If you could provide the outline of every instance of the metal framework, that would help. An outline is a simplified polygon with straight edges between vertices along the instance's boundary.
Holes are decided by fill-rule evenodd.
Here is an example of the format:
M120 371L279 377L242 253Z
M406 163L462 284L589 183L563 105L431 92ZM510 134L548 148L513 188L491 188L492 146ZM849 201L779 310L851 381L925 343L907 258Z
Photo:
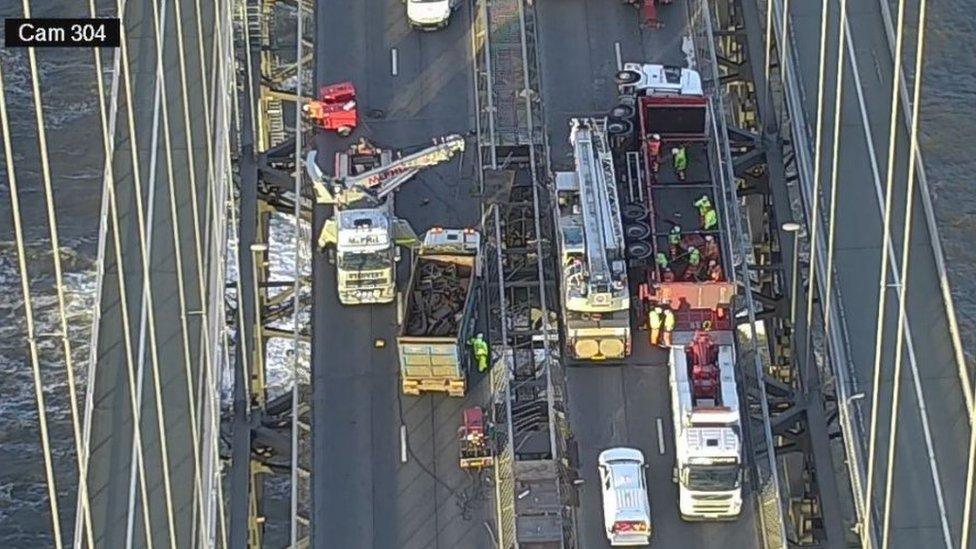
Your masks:
M238 65L246 69L238 74L239 129L237 153L239 226L238 233L241 291L235 303L228 303L227 319L234 319L238 335L233 418L222 427L231 446L231 546L262 546L264 524L264 484L269 474L282 483L287 476L292 487L291 544L300 548L308 544L311 497L310 486L310 394L308 357L302 345L311 342L307 322L302 322L311 307L310 278L302 263L303 254L296 247L296 279L273 281L269 249L271 220L274 213L292 217L300 233L295 245L311 243L310 223L313 200L311 185L296 175L303 173L301 144L310 142L309 136L295 134L294 127L300 127L296 104L304 90L313 89L311 36L314 30L314 3L281 2L274 0L243 0L238 4L235 49ZM279 396L268 399L266 363L269 339L287 340L293 348L286 365L293 367L294 385ZM282 26L298 24L299 45L290 56L289 45L276 43ZM286 6L292 13L297 5L302 17L282 17Z
M807 363L794 351L796 342L812 331L814 341L824 342L823 319L815 316L812 326L796 325L797 279L808 276L802 271L810 252L801 238L805 229L799 226L792 239L781 239L780 222L807 217L798 209L802 198L796 194L800 168L792 137L791 120L784 110L778 40L769 53L769 79L763 84L765 76L763 64L750 61L762 55L761 2L730 0L718 3L714 15L719 32L715 32L718 69L727 101L728 134L738 194L748 230L751 253L748 259L750 292L758 306L755 315L765 329L756 342L763 366L763 381L751 384L763 388L768 405L770 431L778 474L785 542L800 545L846 545L857 540L848 526L858 521L849 476L836 473L832 456L842 455L849 446L849 432L842 429L838 383L820 381L834 378L822 344L814 361ZM769 523L764 523L769 543ZM841 301L835 301L843 317Z
M558 323L549 309L558 296L552 274L558 272L551 260L555 242L548 202L548 150L540 112L538 63L535 51L535 17L531 4L520 0L477 1L472 19L477 64L476 87L478 92L479 178L485 209L486 260L490 313L489 333L495 352L491 379L493 420L503 428L495 468L495 492L499 548L511 548L526 544L542 548L573 547L572 508L569 504L571 471L566 461L564 383L559 358Z

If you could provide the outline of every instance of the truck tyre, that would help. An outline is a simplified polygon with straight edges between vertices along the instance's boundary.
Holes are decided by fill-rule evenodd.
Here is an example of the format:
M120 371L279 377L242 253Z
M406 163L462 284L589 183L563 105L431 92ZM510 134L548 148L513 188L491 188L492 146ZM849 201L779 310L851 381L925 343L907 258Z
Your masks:
M641 76L637 71L629 70L621 70L616 73L615 78L617 84L622 85L633 84L640 80Z
M629 259L640 260L646 259L651 256L652 250L651 246L648 243L641 241L631 243L627 247L627 251Z
M607 133L611 136L624 136L630 134L633 130L633 125L629 120L611 119L607 121Z
M641 241L647 238L651 233L650 227L644 223L635 223L626 226L625 231L627 238L633 241Z
M339 126L336 131L338 135L344 137L349 136L352 132L352 127L344 125L343 126Z
M637 221L642 220L647 217L647 212L644 206L638 203L629 203L624 206L622 213L624 218L629 221Z
M618 119L629 120L633 118L635 113L635 108L631 105L623 104L619 104L610 111L610 116Z

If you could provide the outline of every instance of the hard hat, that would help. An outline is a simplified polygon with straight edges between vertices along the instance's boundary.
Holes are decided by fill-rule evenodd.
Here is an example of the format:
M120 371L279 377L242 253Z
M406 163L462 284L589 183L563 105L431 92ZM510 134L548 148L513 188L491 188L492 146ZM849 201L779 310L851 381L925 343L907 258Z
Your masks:
M678 154L679 150L678 148L672 148L671 153L674 154Z
M660 140L660 135L656 133L652 135L652 138L656 140Z
M671 230L672 233L677 233L681 231L681 227L678 225L674 225Z
M479 339L483 339L484 337L483 333L481 333L479 332L476 337Z
M710 260L708 264L709 267L717 266L715 265L717 264L715 260Z
M310 108L310 104L306 103L307 104L303 104L302 107L303 112L308 112Z
M706 241L711 241L715 238L711 235L707 235L704 237Z

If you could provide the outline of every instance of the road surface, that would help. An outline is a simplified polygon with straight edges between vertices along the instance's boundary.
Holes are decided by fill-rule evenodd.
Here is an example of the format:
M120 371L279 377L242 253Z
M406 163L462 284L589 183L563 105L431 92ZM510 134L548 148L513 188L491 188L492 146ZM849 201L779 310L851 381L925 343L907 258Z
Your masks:
M483 523L493 518L492 488L458 468L456 435L462 407L488 402L486 386L476 374L469 379L469 394L462 400L438 394L412 397L401 395L395 346L396 305L341 306L337 299L334 268L323 254L316 253L313 266L314 291L312 376L313 390L313 546L322 547L402 548L406 549L490 547L492 541ZM363 135L381 147L414 149L431 144L431 138L454 133L466 134L474 129L473 68L468 7L463 5L448 28L428 34L409 29L401 0L321 0L317 5L316 76L319 85L345 80L355 82L361 115L376 108L385 112L382 118L364 118L350 139L320 133L315 141L323 169L331 174L333 154ZM447 227L478 226L479 201L469 193L475 176L473 139L462 159L422 172L397 193L397 211L419 234L435 224ZM399 271L398 288L407 286L409 255L404 252ZM401 463L400 425L406 425L407 463ZM321 205L315 210L314 225L318 231L329 211ZM375 349L374 340L383 339L387 346Z
M908 328L902 369L891 519L892 548L959 546L969 431L966 409L952 349L928 228L925 221L918 184L913 193L914 218L912 224L907 293ZM863 411L865 433L869 431L882 239L882 217L888 147L892 63L878 1L848 3L853 56L858 66L857 78L852 70L850 50L844 52L845 69L842 98L835 262L837 281L843 300L857 390L867 395L857 403ZM880 398L877 468L874 485L876 518L881 522L885 478L898 308L897 287L887 289ZM795 1L790 7L808 126L815 131L820 18L820 6ZM906 188L908 133L899 119L891 229L894 256L900 271ZM839 8L831 3L825 103L823 185L829 184ZM890 264L888 284L896 282ZM914 56L914 48L906 48L908 57Z
M166 86L164 95L157 77L157 52L152 4L144 0L127 1L124 22L126 31L131 88L128 92L120 74L117 121L112 133L115 144L113 167L119 218L120 247L134 371L141 390L141 426L152 541L156 547L170 544L153 371L154 354L158 365L168 457L176 547L192 546L199 519L194 500L194 469L184 347L188 345L193 393L197 399L201 357L201 315L187 316L188 344L183 340L175 247L179 248L187 311L202 310L190 193L197 193L201 235L206 238L207 179L203 92L198 52L194 2L179 0L182 16L196 188L191 188L177 46L174 2L164 3L163 64ZM89 492L95 543L101 547L125 547L129 528L133 547L146 547L142 498L135 470L132 412L123 325L119 269L111 224L106 234L104 275L101 279L100 326L96 337L97 359L91 384ZM202 22L208 87L213 90L211 58L215 22L213 4L203 3ZM141 200L145 220L152 307L147 306L136 201ZM167 104L171 138L172 174L167 166L162 105ZM136 192L131 143L134 139L142 194ZM170 174L175 185L175 218L171 215ZM129 132L128 107L134 110L135 134ZM114 61L109 49L101 56L107 69ZM155 349L151 346L149 312L155 328ZM181 229L176 241L172 227Z
M677 487L672 481L674 449L666 353L650 347L644 331L634 331L634 353L625 365L576 366L567 368L569 419L579 447L580 472L585 482L581 490L581 507L578 514L580 548L608 547L604 531L599 479L595 463L600 450L621 445L641 448L649 465L648 482L654 532L652 544L663 547L758 547L752 495L747 485L744 489L743 515L733 523L687 523L678 518ZM614 104L617 92L613 77L617 67L617 46L623 61L684 65L681 43L686 19L685 4L678 2L660 9L667 27L660 30L640 30L637 11L618 2L602 0L571 0L537 3L540 38L544 106L554 169L572 168L572 159L568 139L568 118L581 115L605 115ZM663 426L663 454L659 447L658 418Z

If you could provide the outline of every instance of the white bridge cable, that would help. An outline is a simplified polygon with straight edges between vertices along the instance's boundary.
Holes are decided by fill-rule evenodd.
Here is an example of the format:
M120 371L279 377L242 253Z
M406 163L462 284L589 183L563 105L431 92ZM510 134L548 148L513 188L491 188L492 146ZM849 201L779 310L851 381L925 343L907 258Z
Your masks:
M197 405L193 389L193 378L189 345L190 341L187 320L187 310L185 284L183 274L182 243L179 218L176 206L176 198L173 163L172 140L168 109L169 100L163 61L164 53L165 14L161 18L158 3L154 0L152 2L154 36L156 47L156 72L161 87L162 101L161 100L165 158L167 174L175 266L180 317L180 325L191 438L191 446L193 457L193 495L196 505L191 505L191 539L198 539L195 530L197 514L202 512L204 505L200 476L200 462L199 439L197 420ZM192 132L187 115L185 129L186 133L188 158L192 160ZM190 185L189 194L195 199L196 190L194 172L195 166L190 162L188 166ZM157 408L161 410L162 393L155 363L154 366ZM184 109L186 109L186 86L183 80ZM184 67L182 50L179 54L181 68ZM197 240L199 245L199 227L195 225ZM164 445L166 436L161 430L161 440ZM181 0L177 0L173 3L178 5Z
M222 127L222 137L227 145L219 161L223 167L219 181L217 175L217 156L214 151L215 136L211 119L218 111L212 111L212 102L227 94L217 92L225 89L219 84L236 83L236 64L232 61L228 62L224 54L225 40L231 40L233 25L230 13L230 4L219 0L214 3L215 33L213 40L211 63L212 90L208 90L203 39L202 10L200 0L195 0L195 17L197 33L197 51L204 112L205 142L207 154L207 186L204 204L204 227L215 226L221 220L223 230L211 232L211 237L204 242L203 258L215 257L211 249L211 239L218 252L216 258L220 275L216 277L212 298L214 321L220 321L222 326L219 332L214 334L222 340L224 350L223 359L229 362L228 341L224 308L225 294L226 243L228 238L226 209L227 205L225 192L228 187L229 176L232 172L229 145L231 126ZM222 463L219 452L220 447L219 440L221 411L219 390L217 381L225 361L215 367L212 355L207 362L206 385L212 399L210 419L213 432L212 449L217 516L221 547L227 547L227 533L223 489ZM221 120L225 125L230 119L230 111L236 100L236 93L230 93L230 100L225 100L220 103L223 115ZM226 27L229 31L225 38L223 31Z
M18 256L18 265L20 274L27 332L27 339L30 355L41 439L51 515L53 536L56 548L61 549L62 544L57 496L50 444L47 428L47 419L34 323L29 278L25 253L14 164L3 80L2 67L0 67L0 124L2 128L6 166L10 188L13 219Z
M222 84L229 88L230 100L221 101L221 121L224 125L221 129L225 147L220 159L223 169L219 182L214 172L217 166L211 140L216 137L211 130L211 104L206 84L203 41L198 39L199 64L204 95L205 126L208 138L206 142L208 153L208 191L206 199L207 218L224 220L220 234L219 251L220 272L224 273L226 261L226 243L228 238L226 209L228 204L226 190L232 187L230 183L233 172L230 145L230 136L232 129L238 127L230 122L237 119L233 108L237 105L236 83L237 79L236 61L234 56L232 11L230 2L218 0L215 5L215 17L219 17L221 22L217 24L213 50L213 77L217 78L218 68L222 69ZM217 515L222 547L227 547L227 531L223 491L222 463L219 457L219 438L213 445L213 457L216 470ZM215 435L219 437L220 419L220 401L215 372L208 372L211 393L217 399L212 408L211 420ZM224 322L220 334L226 334L224 275L216 279L221 283L212 290L217 294L214 314ZM196 0L196 17L198 36L202 36L202 13L200 0ZM224 92L229 91L215 83L212 92L216 101L218 89ZM229 337L222 335L225 348L229 343ZM229 362L231 356L226 351L223 358ZM211 257L208 239L206 257ZM225 191L218 194L217 189ZM219 204L224 211L218 210ZM227 93L220 93L223 98ZM225 36L223 29L228 31ZM219 183L220 187L213 187Z
M133 424L133 443L142 504L143 518L147 547L151 549L153 545L144 464L141 428L141 416L136 389L137 385L133 358L132 339L127 300L117 206L115 193L113 168L114 144L113 136L116 120L116 109L112 111L111 120L108 120L104 89L102 78L103 68L100 49L94 47L96 82L99 100L99 109L105 155L104 176L104 191L107 195L108 208L111 219L116 266L118 271L120 306L130 402ZM116 55L113 79L112 94L113 100L117 97L121 59L121 55ZM90 0L89 8L93 17L96 13L94 0ZM124 19L124 9L119 9L119 18ZM93 365L97 359L97 355L92 355ZM88 449L86 440L86 459L90 457L87 453ZM89 549L96 547L89 544Z
M823 0L821 17L818 72L816 121L815 130L813 187L811 195L811 205L810 226L808 232L810 253L807 285L806 290L807 295L805 332L804 357L803 364L806 372L810 371L811 349L811 332L810 327L812 323L814 287L816 276L816 269L812 268L816 260L819 214L819 196L822 150L822 138L823 122L827 35L829 14L829 1ZM804 375L803 385L806 389L809 385L809 381Z
M130 147L132 158L132 171L139 238L139 245L142 268L145 304L149 326L150 356L154 381L156 412L159 432L162 473L170 547L176 549L176 539L169 457L160 382L155 318L152 291L152 282L150 274L151 263L147 251L146 218L142 202L142 186L138 152L136 129L132 96L132 87L124 25L122 25L123 38L120 45ZM121 17L124 12L124 0L117 0L117 7Z
M895 342L895 354L891 410L891 425L889 434L883 520L882 549L888 548L894 467L895 449L898 427L900 374L906 321L906 295L908 284L910 245L912 233L912 221L917 154L909 154L909 160L905 201L905 214L902 240L900 282L898 288L898 324ZM922 65L925 41L925 31L927 0L920 0L915 61L916 75L913 88L912 115L910 129L910 150L916 150L918 137L920 98L922 77ZM951 545L951 536L945 532L947 545ZM941 508L941 513L945 530L945 509Z
M66 311L59 239L57 225L57 217L51 180L51 174L38 70L34 48L27 48L30 68L35 116L41 160L41 164L54 269L60 328L59 337L62 343L70 404L70 413L79 474L79 492L82 505L83 519L87 533L88 541L92 540L90 507L85 476L87 468L83 454L83 448L77 401L77 393L73 359L69 337ZM25 19L31 17L30 0L22 0Z
M907 317L903 321L905 334L905 348L911 369L913 381L927 454L928 461L944 539L946 547L951 547L950 534L944 498L939 480L940 476L935 456L935 447L930 426L915 353L912 332ZM860 79L853 34L848 20L847 24L847 33L850 38L847 43L847 54L852 67L852 71L868 154L871 160L869 164L874 180L879 212L882 208L883 201L880 172L873 144L871 126L867 112L867 108ZM894 286L900 285L899 270L893 247L889 238L889 254ZM921 166L917 165L916 173L922 182ZM924 187L920 185L920 191L925 204ZM921 157L917 156L916 163L920 162ZM903 104L908 104L907 100L903 100Z
M301 474L299 468L299 435L301 380L300 371L300 321L302 266L302 225L301 212L302 200L301 187L304 164L302 160L302 106L303 78L304 2L300 0L297 3L296 78L295 124L294 179L294 215L295 219L294 242L293 319L293 373L292 408L291 505L290 514L291 518L290 533L291 547L298 547L298 530L299 478Z
M832 288L834 265L836 207L839 200L837 196L837 187L840 158L841 124L843 104L844 64L844 46L847 39L847 0L839 0L840 12L840 22L838 32L838 46L836 62L832 145L829 202L829 210L827 224L827 247L825 293L823 297L823 311L824 333L829 334L830 311L833 295ZM810 332L809 323L807 327L808 341Z
M877 438L883 333L885 324L885 310L888 287L888 270L891 218L898 115L898 87L896 78L892 84L891 112L889 134L882 235L883 240L880 264L878 304L876 326L875 352L873 368L872 391L866 487L864 496L865 520L870 525L872 521L873 498L876 442ZM898 25L896 40L896 49L898 53L894 58L894 74L900 74L904 33L904 22L905 0L899 0L897 17ZM862 545L870 547L871 540L870 529L866 527L861 530Z

